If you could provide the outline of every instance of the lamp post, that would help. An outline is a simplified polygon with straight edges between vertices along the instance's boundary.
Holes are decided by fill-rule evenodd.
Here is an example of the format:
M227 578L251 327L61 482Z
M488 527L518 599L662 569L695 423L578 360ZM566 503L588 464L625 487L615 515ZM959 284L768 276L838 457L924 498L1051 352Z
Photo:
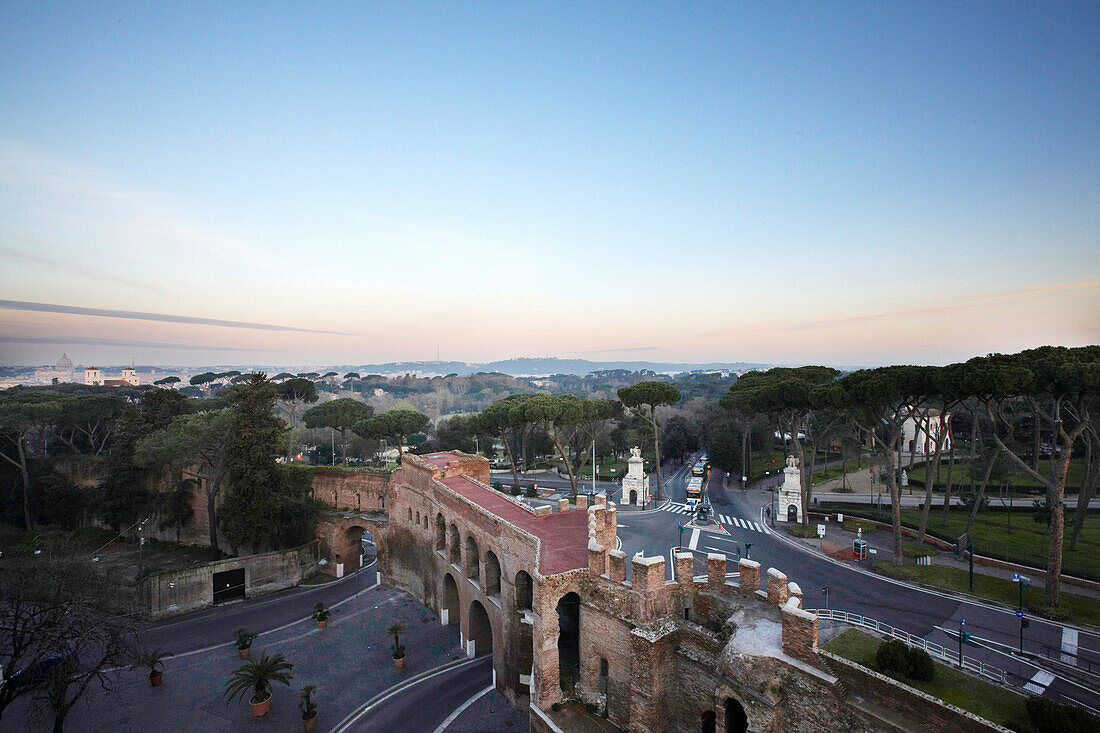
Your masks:
M1029 627L1029 621L1024 614L1022 605L1023 595L1024 591L1028 588L1030 579L1018 573L1013 573L1013 579L1018 585L1019 594L1018 607L1016 614L1020 620L1019 639L1019 652L1023 654L1024 629Z
M678 528L679 536L677 548L679 550L682 546L682 535L684 527L682 522L677 522Z
M825 599L825 608L828 612L829 608L829 588L826 586L822 586L822 593Z

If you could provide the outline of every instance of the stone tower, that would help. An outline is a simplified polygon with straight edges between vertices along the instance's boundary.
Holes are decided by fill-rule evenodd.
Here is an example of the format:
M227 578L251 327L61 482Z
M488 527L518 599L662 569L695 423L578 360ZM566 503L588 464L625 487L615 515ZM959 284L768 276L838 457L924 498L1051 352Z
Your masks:
M784 481L779 491L779 497L777 521L791 521L802 522L803 514L800 475L800 470L794 456L788 456L784 470Z

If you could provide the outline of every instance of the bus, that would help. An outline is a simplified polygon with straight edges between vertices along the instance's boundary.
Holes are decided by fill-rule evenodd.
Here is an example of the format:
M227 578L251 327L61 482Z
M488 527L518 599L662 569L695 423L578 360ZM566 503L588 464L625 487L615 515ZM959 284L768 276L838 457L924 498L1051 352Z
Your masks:
M687 500L687 505L692 508L701 501L702 497L703 477L693 477L688 481L686 494Z
M707 475L709 467L705 461L701 460L695 462L690 473L694 477L699 477L705 479Z

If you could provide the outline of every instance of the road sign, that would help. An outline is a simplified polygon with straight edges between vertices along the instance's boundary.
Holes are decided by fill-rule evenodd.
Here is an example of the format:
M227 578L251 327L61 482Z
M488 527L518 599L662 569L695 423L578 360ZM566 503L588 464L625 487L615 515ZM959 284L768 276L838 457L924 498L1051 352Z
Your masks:
M826 524L817 524L817 533L819 538L824 538L826 531Z
M1023 618L1023 611L1021 610L1017 610L1016 612L1016 616L1020 618Z

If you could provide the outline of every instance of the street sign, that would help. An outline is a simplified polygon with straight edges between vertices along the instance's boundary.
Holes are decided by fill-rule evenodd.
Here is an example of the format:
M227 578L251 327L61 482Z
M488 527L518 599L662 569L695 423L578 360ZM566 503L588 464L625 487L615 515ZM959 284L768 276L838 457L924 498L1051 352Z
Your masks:
M819 538L824 538L826 531L826 524L817 524L817 533Z
M1016 612L1016 616L1020 618L1023 618L1023 611L1021 610L1017 610Z

